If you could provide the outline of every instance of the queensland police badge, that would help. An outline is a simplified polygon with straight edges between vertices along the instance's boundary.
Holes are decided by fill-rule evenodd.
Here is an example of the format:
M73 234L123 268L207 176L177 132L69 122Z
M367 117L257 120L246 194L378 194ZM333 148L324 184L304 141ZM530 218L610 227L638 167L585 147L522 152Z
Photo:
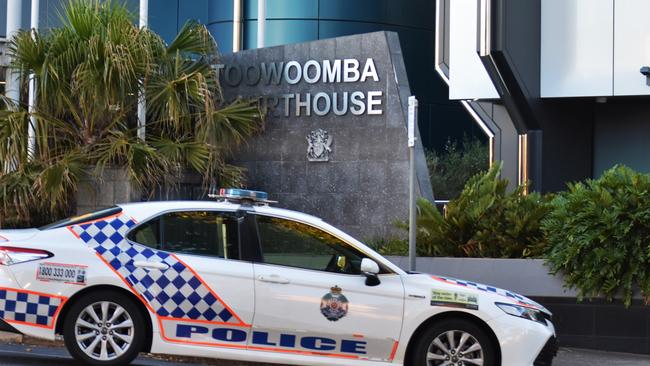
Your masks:
M349 303L347 299L342 293L342 289L337 286L331 287L331 292L322 297L320 308L322 314L330 321L337 321L342 318L346 316L348 312L348 305Z

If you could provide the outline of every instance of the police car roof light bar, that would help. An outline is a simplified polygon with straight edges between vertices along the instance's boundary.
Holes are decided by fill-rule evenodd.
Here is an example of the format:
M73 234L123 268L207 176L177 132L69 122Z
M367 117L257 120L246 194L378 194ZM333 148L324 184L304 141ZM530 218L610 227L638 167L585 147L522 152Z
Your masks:
M208 193L208 197L219 200L237 203L248 203L260 205L267 205L271 203L277 203L277 201L268 200L268 195L266 192L231 188L222 188L218 190L212 187Z

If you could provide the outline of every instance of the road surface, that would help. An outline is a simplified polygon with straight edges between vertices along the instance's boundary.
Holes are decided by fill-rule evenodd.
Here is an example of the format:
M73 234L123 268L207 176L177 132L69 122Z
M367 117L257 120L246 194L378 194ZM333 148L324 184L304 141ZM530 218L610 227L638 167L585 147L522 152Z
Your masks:
M72 359L64 348L10 344L0 344L0 365L5 366L39 365L50 364L78 365ZM559 354L555 361L553 366L591 366L596 365L619 366L650 366L650 356L624 354L586 350L570 349L561 349ZM140 357L132 365L137 366L203 366L207 365L214 366L267 366L259 363L241 363L229 361L209 361L185 362L181 363L154 359L147 357Z

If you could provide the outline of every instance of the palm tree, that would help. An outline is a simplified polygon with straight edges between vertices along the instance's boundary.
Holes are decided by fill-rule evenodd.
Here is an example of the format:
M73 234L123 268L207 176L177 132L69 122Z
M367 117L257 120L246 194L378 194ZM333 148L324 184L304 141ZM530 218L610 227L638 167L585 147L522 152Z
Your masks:
M70 0L62 16L63 26L46 32L23 31L14 36L8 46L13 68L20 71L24 81L30 73L34 75L38 91L35 110L30 114L26 107L5 99L8 109L0 111L0 161L4 162L4 169L0 173L0 196L3 204L0 221L13 215L27 221L35 211L54 217L66 209L81 178L94 166L93 173L100 173L107 165L126 168L131 183L141 187L155 187L161 184L172 184L180 169L189 168L201 174L206 183L218 178L221 183L239 185L242 181L242 170L226 163L231 149L262 128L262 116L257 102L242 100L227 103L223 100L216 71L210 66L217 60L217 46L206 28L194 22L187 23L169 45L149 29L140 29L134 25L132 16L124 5L109 1L89 0ZM148 107L146 140L139 139L136 132L138 95L145 95ZM27 145L29 117L35 118L37 150L30 156Z

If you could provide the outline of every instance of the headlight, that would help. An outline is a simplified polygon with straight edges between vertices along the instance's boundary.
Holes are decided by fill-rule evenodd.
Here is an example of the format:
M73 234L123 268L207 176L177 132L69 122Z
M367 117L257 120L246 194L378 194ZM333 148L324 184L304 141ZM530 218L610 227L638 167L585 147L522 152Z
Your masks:
M534 321L542 324L547 325L546 319L543 313L539 310L523 306L511 304L501 303L495 303L495 305L508 314L514 316Z

